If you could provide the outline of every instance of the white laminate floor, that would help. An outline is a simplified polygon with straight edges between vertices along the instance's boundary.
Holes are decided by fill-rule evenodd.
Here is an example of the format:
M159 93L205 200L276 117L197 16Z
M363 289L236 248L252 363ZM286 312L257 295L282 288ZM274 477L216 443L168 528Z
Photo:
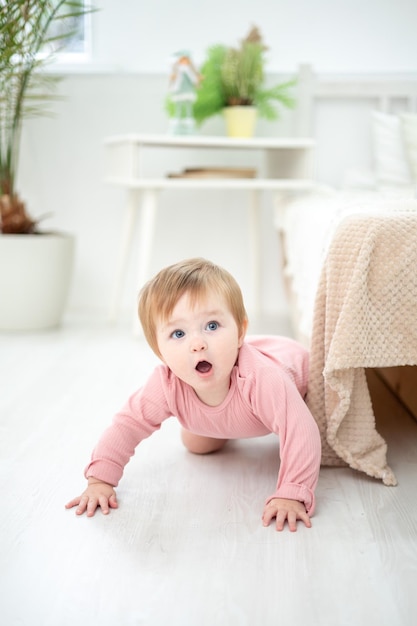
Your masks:
M132 390L142 383L157 360L141 340L132 336L129 325L113 328L87 320L72 320L60 330L45 333L0 335L0 451L1 485L0 552L0 622L2 626L194 626L354 626L414 626L417 622L417 425L383 387L379 397L378 426L389 445L389 461L399 479L398 487L389 487L349 469L322 469L317 494L318 506L311 530L300 526L295 534L261 527L262 503L275 485L279 456L275 436L235 442L217 455L197 458L183 450L175 418L139 447L118 489L120 508L106 517L99 513L91 520L64 509L64 503L84 489L82 471L97 437Z

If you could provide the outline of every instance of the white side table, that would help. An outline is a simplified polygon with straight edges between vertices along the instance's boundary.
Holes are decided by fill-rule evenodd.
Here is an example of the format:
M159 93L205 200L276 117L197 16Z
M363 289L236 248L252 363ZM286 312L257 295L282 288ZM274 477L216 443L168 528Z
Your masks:
M212 189L229 190L245 190L251 195L249 230L252 279L256 303L260 303L260 205L259 198L260 192L268 190L275 192L308 190L314 186L314 140L309 138L255 138L247 139L206 136L184 136L128 134L105 138L105 145L109 153L109 168L106 182L123 187L127 190L128 196L118 269L112 296L109 318L114 322L117 318L119 302L139 209L141 213L138 278L138 287L142 286L148 278L155 224L157 214L158 194L162 191L188 190L195 191ZM171 149L234 150L245 151L256 150L265 152L265 178L149 178L144 173L146 169L147 148Z

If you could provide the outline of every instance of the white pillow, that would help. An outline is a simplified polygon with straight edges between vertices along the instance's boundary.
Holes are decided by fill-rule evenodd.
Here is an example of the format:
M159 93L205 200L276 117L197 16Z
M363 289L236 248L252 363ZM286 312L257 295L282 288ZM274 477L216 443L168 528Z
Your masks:
M373 142L376 175L378 183L389 185L410 185L412 181L410 170L407 158L403 138L401 119L396 115L385 114L378 111L372 111L372 118Z
M404 113L400 115L404 141L410 169L414 182L417 182L417 114L408 113Z

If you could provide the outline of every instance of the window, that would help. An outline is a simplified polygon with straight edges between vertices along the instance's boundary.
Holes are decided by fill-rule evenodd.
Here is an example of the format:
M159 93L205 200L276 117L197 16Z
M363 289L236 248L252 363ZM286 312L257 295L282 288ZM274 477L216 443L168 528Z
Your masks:
M83 15L67 17L61 20L60 19L53 21L48 32L53 40L57 36L57 41L52 41L44 51L46 55L52 53L55 55L55 59L57 63L75 62L89 60L91 56L91 13L87 13ZM70 32L71 36L63 40L58 39L66 32ZM61 10L62 14L68 12L68 7L63 6Z

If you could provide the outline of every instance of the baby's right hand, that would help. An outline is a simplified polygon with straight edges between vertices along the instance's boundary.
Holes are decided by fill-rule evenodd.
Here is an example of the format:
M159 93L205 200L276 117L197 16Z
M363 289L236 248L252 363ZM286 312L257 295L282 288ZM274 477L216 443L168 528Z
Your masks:
M94 516L97 507L100 507L104 515L108 514L110 508L118 508L116 493L112 485L98 480L91 477L87 488L83 493L66 504L65 508L69 509L77 505L76 514L81 516L86 510L88 518Z

